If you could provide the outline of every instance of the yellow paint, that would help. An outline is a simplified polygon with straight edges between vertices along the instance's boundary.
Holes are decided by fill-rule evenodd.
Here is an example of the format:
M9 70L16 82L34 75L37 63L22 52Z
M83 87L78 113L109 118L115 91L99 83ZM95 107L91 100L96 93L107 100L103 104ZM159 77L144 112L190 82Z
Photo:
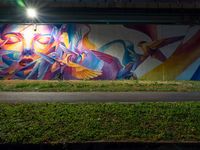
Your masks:
M200 57L200 43L197 42L200 41L200 31L196 33L194 37L189 40L189 41L177 48L177 49L174 54L170 57L162 64L150 71L141 77L141 79L150 80L175 80L177 76L181 74L187 67Z
M67 32L66 32L62 33L62 34L60 38L62 39L60 39L62 43L63 42L64 43L66 48L69 48L69 38Z
M72 76L76 77L78 79L89 79L94 78L102 74L102 72L93 70L90 69L75 63L70 60L70 58L71 54L67 54L66 56L67 57L63 59L65 60L61 60L61 62L71 68L72 68Z
M85 49L92 50L96 50L96 48L95 44L94 44L90 41L88 36L89 32L85 34L82 41L82 45L83 45Z

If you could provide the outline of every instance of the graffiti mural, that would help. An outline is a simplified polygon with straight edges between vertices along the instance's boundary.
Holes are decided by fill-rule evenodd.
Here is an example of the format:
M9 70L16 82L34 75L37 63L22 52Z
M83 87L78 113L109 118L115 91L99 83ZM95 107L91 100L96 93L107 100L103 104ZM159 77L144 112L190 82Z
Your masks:
M200 80L200 26L178 25L113 25L81 24L14 24L2 24L0 27L0 79L7 79L54 80L60 79L65 80L83 79L100 80L131 79L166 80Z

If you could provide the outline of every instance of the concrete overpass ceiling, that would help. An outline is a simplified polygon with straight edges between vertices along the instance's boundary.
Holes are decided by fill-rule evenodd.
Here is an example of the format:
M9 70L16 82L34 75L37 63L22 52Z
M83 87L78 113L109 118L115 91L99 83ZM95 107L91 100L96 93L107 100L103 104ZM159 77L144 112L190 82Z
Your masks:
M121 8L200 8L200 1L198 0L41 0L1 0L0 4L0 8L2 5L3 7L13 5L11 6L15 6L18 2L18 5L20 2L25 4L26 5L38 3L45 5L49 7L78 7L101 8L116 8L114 7Z
M0 23L27 23L31 22L46 23L67 23L71 22L82 23L141 23L178 24L200 24L200 0L0 0ZM26 17L25 10L28 7L35 7L39 13L39 17L36 19L31 21Z

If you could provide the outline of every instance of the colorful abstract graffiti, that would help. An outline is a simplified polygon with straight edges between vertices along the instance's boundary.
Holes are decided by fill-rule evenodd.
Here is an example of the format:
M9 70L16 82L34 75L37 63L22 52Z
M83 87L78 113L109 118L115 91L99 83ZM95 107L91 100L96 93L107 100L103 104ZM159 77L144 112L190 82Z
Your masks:
M200 26L178 25L133 25L129 24L125 25L69 24L40 24L36 25L32 24L2 24L0 27L0 79L7 79L54 80L60 79L65 80L83 79L100 80L135 79L162 80L200 80Z

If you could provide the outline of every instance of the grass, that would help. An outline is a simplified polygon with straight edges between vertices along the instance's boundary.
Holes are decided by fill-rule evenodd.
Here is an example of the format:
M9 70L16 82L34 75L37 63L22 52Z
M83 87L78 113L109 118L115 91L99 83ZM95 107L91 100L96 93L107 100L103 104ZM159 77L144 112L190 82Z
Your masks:
M105 91L116 92L121 91L119 92L138 91L185 91L183 92L189 91L187 92L194 91L200 91L200 81L151 81L133 80L129 80L107 81L54 81L50 80L52 81L25 80L4 80L0 81L0 91L46 91L75 92L80 91L78 92Z
M181 103L147 103L125 104L94 104L77 104L55 103L40 103L18 104L0 104L0 143L49 143L53 144L58 143L91 141L176 141L180 142L185 141L200 141L200 103L189 102Z
M88 104L83 103L78 104L56 103L24 103L8 104L0 103L0 143L32 143L36 144L41 143L60 143L73 142L96 141L171 141L175 142L194 141L200 141L200 102L187 102L181 103L177 102L175 103L148 103L120 104L114 103L110 104L92 103ZM200 81L152 81L130 80L106 81L37 81L7 80L2 80L0 83L0 91L62 91L73 92L82 91L86 92L97 91L124 92L133 91L180 91L189 92L200 91Z

